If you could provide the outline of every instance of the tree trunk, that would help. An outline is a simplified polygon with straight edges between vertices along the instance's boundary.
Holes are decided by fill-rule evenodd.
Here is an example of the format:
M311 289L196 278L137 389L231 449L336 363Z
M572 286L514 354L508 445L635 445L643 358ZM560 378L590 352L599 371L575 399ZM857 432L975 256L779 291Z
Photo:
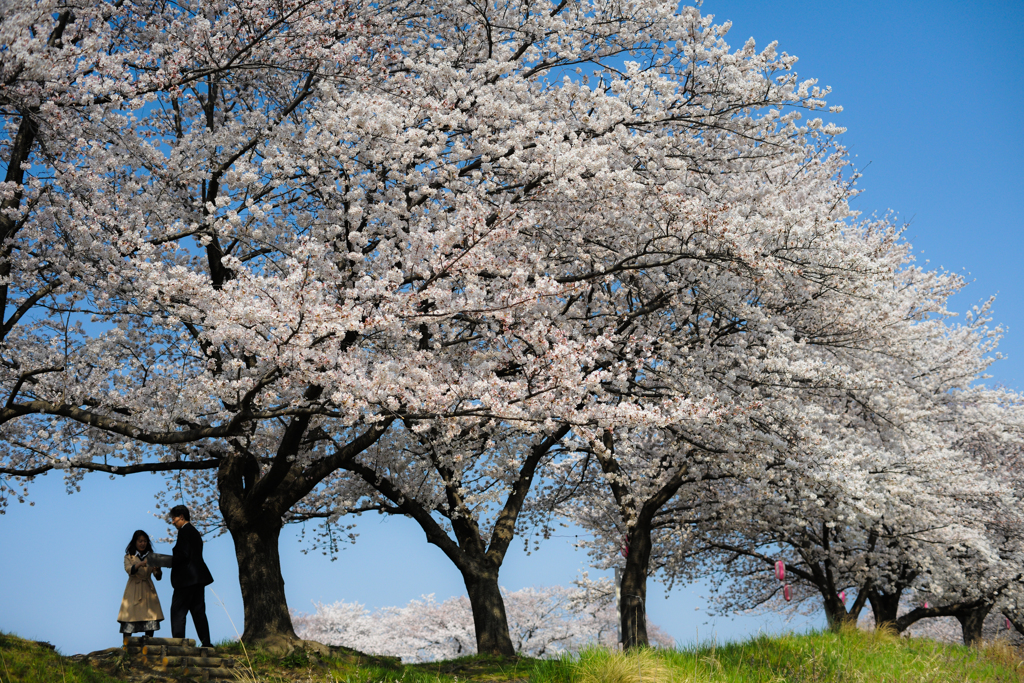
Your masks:
M902 591L894 593L882 593L870 591L868 595L875 621L875 628L897 628L898 609Z
M273 649L289 649L301 640L295 634L287 605L279 552L279 537L282 526L282 519L267 516L261 518L246 520L246 524L232 523L225 519L234 544L239 571L239 581L244 609L244 629L242 640L247 643L261 643Z
M428 542L439 548L459 569L463 577L473 614L478 653L509 657L514 657L516 653L509 631L506 613L498 582L500 568L515 533L518 518L541 460L571 429L564 425L532 446L506 499L496 518L488 542L478 524L476 512L467 504L459 473L449 467L434 449L434 443L427 437L421 441L445 484L446 505L435 507L435 501L428 507L417 500L418 493L404 491L400 481L394 481L377 469L352 458L340 465L360 478L395 506L385 511L394 514L401 513L415 520L424 532ZM433 513L445 515L452 526L447 530L439 524Z
M512 657L516 654L509 632L506 613L498 582L498 572L471 572L467 570L462 572L473 615L478 653Z
M328 456L317 460L303 470L292 466L311 418L307 415L293 418L284 432L270 468L263 474L255 457L245 452L231 454L221 458L218 474L219 508L225 524L234 541L245 617L243 641L260 644L272 652L286 654L298 647L311 647L296 636L287 606L279 552L279 538L286 512L347 460L376 442L388 428L393 418L371 426L347 444ZM303 398L312 401L319 397L323 389L314 386L307 389Z
M841 630L844 625L851 624L856 621L853 617L847 610L844 603L834 594L828 594L824 600L824 606L828 627L830 631L837 632Z
M1017 614L1007 611L1002 613L1009 620L1012 626L1020 635L1024 636L1024 618L1019 614Z
M954 615L961 624L964 644L970 646L980 644L982 637L982 628L985 619L993 607L993 603L989 602L981 602L976 607L961 610Z
M629 536L629 544L620 584L620 632L624 650L650 646L646 626L646 584L652 547L650 526L639 522L632 530Z

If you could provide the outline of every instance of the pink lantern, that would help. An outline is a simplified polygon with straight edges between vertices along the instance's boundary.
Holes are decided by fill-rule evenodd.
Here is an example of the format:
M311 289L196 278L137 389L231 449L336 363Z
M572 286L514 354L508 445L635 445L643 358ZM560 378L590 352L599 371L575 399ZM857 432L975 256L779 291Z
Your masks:
M841 591L838 595L839 600L845 605L846 599L845 591Z
M783 594L784 598L787 602L791 600L792 597L791 592L791 587L787 584L784 585Z
M926 600L926 602L924 602L923 607L925 609L929 609L929 604Z
M777 580L782 581L785 579L785 565L784 561L780 560L775 563L775 573Z

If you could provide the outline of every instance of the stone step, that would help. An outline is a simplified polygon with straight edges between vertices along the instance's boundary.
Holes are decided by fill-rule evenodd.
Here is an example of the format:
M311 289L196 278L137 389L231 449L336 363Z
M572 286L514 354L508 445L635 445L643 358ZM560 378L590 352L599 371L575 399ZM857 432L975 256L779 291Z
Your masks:
M239 680L236 671L230 668L212 668L207 670L207 674L210 679L226 679Z
M211 668L232 668L234 665L234 660L217 657L190 657L170 656L154 660L160 665L166 667L186 667L190 668L194 667Z
M208 657L215 656L215 648L205 648L170 646L162 646L146 645L141 648L140 654L151 656L157 655L162 656Z
M192 654L192 656L201 656L201 648L194 648L170 646L146 645L142 646L129 646L125 649L128 655L142 655L150 657L159 656L166 656L165 650L169 647L174 650L184 651Z
M170 638L148 637L130 637L128 640L128 646L144 646L148 645L159 646L195 647L196 643L195 639L185 638Z
M235 670L228 668L214 668L192 667L182 668L172 667L154 666L153 671L172 675L176 678L186 676L193 676L204 680L215 679L232 679L237 680L237 676Z

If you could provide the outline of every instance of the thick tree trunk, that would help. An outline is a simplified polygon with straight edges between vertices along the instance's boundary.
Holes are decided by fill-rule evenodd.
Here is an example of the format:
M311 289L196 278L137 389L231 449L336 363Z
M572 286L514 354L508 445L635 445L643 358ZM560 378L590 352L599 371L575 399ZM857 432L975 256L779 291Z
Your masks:
M993 607L993 603L989 602L982 602L976 606L970 609L965 609L958 612L954 615L961 624L964 644L970 646L980 644L982 637L982 628L985 619Z
M868 596L875 621L875 628L897 628L898 609L902 591L895 593L882 593L870 591Z
M509 632L506 613L498 582L498 570L492 572L484 571L474 573L465 570L462 572L473 614L478 653L512 657L516 654Z
M279 538L283 523L282 514L271 506L250 500L259 480L259 467L253 458L233 456L223 458L218 471L219 507L223 521L234 543L244 614L244 628L242 639L245 643L259 644L273 651L288 653L301 642L295 634L287 605L279 553Z
M838 632L846 625L855 623L855 618L847 610L844 603L834 594L830 594L824 598L824 607L829 631Z
M279 553L279 539L285 513L348 459L372 445L390 425L393 418L369 427L364 432L329 456L317 460L304 469L293 468L293 461L308 427L309 415L291 419L269 469L262 473L258 461L250 453L234 453L221 458L218 473L219 507L223 520L234 542L245 617L243 641L260 644L271 651L285 654L297 647L317 647L296 637L287 605ZM314 401L323 391L318 387L310 387L303 397Z
M652 548L650 525L639 523L631 530L625 565L622 572L620 586L620 633L624 649L650 646L646 626L646 584Z
M247 643L260 643L272 646L286 646L290 641L296 644L299 640L294 631L287 604L279 553L279 537L282 526L280 518L249 519L247 524L227 524L234 544L239 571L239 581L244 609L244 629L242 640Z

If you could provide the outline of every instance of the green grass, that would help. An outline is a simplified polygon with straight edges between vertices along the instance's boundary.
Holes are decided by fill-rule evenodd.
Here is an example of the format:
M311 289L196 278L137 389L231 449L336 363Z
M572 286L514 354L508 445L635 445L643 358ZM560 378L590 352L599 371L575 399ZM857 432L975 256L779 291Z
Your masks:
M670 651L651 650L622 654L595 647L575 656L552 660L506 659L478 656L425 664L402 665L390 658L373 658L336 648L323 661L319 679L315 667L306 668L304 680L350 683L550 683L1024 683L1024 654L1000 643L974 648L901 638L885 632L866 632L854 629L838 634L829 632L756 638L722 646L704 645ZM266 683L291 680L283 675L288 657L271 664L271 659L256 653L251 681Z
M103 672L70 660L50 648L33 641L25 640L13 635L0 632L0 682L5 683L114 683L119 681Z
M838 634L829 632L775 637L762 636L745 642L659 653L675 674L669 681L729 683L950 683L958 682L1013 683L1024 682L1024 661L1021 653L1004 644L991 644L981 648L946 645L923 639L904 639L888 633L851 630Z
M476 656L426 664L402 665L396 658L368 656L345 648L331 648L330 655L320 656L300 651L280 658L259 650L244 652L239 643L218 643L218 650L235 656L241 666L239 680L248 683L783 683L1024 683L1024 654L1000 643L973 648L900 638L890 634L851 630L838 634L829 632L771 637L764 636L723 646L703 645L676 650L646 650L624 654L596 648L554 660ZM105 673L69 659L38 644L0 633L0 683L111 683L119 679L116 666Z

